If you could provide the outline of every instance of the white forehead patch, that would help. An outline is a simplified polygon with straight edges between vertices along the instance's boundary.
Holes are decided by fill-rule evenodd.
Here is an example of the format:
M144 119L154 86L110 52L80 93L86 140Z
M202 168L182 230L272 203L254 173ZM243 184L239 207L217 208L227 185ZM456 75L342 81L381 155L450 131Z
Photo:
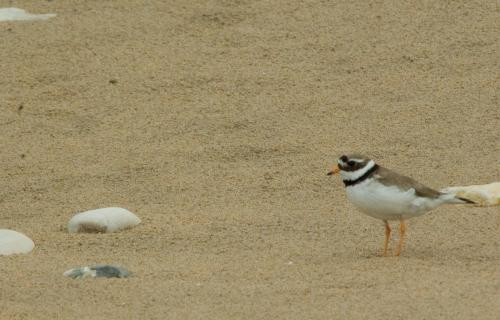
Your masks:
M357 163L363 163L365 160L366 159L350 158L349 157L348 161L353 161ZM346 163L340 159L338 159L338 164L342 166L344 166Z
M357 162L357 163L361 163L365 161L364 159L352 158L348 159L351 161L351 160Z

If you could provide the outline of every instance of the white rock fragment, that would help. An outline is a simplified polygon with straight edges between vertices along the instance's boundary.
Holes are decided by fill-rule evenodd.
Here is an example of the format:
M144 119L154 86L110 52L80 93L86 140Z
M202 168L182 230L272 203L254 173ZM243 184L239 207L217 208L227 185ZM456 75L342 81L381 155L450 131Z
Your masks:
M63 275L74 279L93 278L97 277L116 278L124 278L129 276L130 272L124 268L118 266L108 265L97 265L95 266L88 266L71 269L63 273Z
M489 183L491 184L481 185L461 186L453 187L449 187L442 190L442 192L451 193L456 195L456 196L470 200L474 202L480 206L493 206L500 205L500 182Z
M34 243L30 238L23 234L12 230L4 229L0 229L0 255L23 254L28 253L32 251L34 247Z
M17 8L0 8L0 21L8 21L31 20L46 20L48 19L56 16L56 14L31 14L26 12L25 10Z
M126 209L114 207L104 208L79 213L72 217L68 224L68 231L71 233L105 233L114 232L130 228L138 225L141 221L136 215Z

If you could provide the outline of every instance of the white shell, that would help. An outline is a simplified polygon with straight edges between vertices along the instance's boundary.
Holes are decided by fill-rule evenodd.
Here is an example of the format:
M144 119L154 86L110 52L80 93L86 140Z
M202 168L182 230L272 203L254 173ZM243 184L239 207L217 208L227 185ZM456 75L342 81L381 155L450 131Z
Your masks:
M0 21L5 21L28 20L46 20L48 19L56 16L56 14L30 14L25 11L25 10L17 8L0 8Z
M68 231L71 233L79 233L114 232L133 227L139 224L141 221L136 215L126 209L114 207L104 208L79 213L72 217L68 224Z
M34 244L32 240L28 237L22 233L11 230L5 229L0 229L0 255L22 254L31 252L34 248Z
M449 187L442 190L442 192L455 194L456 196L467 199L473 201L480 206L491 206L500 205L500 182L495 182L489 184L483 185L461 186L453 187Z

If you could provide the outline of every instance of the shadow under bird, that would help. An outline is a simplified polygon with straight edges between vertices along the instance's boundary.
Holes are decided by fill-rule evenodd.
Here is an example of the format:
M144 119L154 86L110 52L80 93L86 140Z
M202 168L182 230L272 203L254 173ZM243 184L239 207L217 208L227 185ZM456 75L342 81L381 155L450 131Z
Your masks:
M358 154L342 155L328 175L334 175L340 173L341 178L345 185L347 197L358 210L372 217L382 220L385 225L385 239L383 255L387 256L391 230L389 221L400 220L400 236L395 255L399 256L403 247L406 230L405 220L422 215L443 204L458 204L475 203L470 200L458 197L453 194L440 192L426 186L410 178L378 165L373 160Z

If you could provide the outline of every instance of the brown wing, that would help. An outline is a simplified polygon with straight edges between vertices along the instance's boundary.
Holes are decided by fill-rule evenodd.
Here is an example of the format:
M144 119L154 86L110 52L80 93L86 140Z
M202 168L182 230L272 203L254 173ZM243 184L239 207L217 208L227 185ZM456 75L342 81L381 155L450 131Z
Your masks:
M424 197L434 198L438 198L442 193L426 186L420 183L409 177L401 175L395 172L385 168L380 167L374 174L379 176L379 182L387 186L397 184L402 190L406 191L412 188L414 188L417 196Z

